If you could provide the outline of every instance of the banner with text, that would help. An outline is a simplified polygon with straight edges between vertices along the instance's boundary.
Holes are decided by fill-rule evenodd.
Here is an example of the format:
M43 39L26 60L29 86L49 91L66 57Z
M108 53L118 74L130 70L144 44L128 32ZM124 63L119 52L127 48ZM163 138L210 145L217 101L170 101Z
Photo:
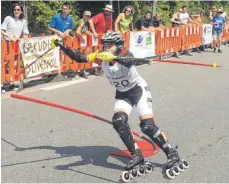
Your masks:
M202 45L204 45L209 44L213 42L212 31L212 25L210 24L204 24L202 25L203 27L202 41Z
M130 32L130 52L132 52L135 57L140 58L151 57L156 55L155 52L155 33L153 32L142 31L140 32Z
M60 69L59 48L60 47L54 47L56 48L52 49L43 56L42 55L51 48L51 39L55 36L48 36L44 37L33 37L27 40L20 41L19 44L22 56L23 64L24 62L24 67L28 66L30 64L35 61L38 57L42 56L38 61L33 64L27 69L25 71L25 77L28 78L38 76L42 74L51 73L49 72L55 71Z

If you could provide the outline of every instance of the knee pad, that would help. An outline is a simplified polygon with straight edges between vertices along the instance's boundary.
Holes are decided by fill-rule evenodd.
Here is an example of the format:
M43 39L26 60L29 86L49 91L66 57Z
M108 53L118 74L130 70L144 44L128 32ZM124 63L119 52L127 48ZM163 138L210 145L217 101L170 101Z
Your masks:
M141 120L140 127L142 132L149 136L152 135L150 136L157 137L160 133L161 131L160 130L155 124L153 120L153 118L151 118L147 119Z
M129 125L127 123L128 119L128 115L124 112L118 112L116 113L115 113L112 119L113 127L118 133L123 129L128 128L129 128Z

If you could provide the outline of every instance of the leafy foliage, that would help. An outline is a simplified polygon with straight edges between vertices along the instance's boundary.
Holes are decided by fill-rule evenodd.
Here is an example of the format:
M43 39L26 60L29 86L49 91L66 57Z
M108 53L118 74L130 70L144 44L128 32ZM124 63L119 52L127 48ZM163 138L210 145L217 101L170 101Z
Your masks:
M61 11L63 3L63 1L57 1L52 0L48 1L27 1L26 5L28 14L28 24L29 30L32 35L36 35L40 36L42 32L43 33L48 34L47 28L49 23L54 15ZM202 10L204 10L206 16L209 16L209 13L212 6L216 6L218 8L223 7L229 15L229 1L223 1L219 0L211 1L203 1L199 0L191 1L182 1L178 0L170 1L161 0L156 2L156 11L161 14L162 22L164 26L171 26L171 22L170 20L174 12L177 12L183 5L187 6L189 12L193 14L198 14ZM78 20L82 17L83 11L88 10L92 12L92 15L102 12L105 5L109 3L109 1L69 1L71 10L70 14L73 18L73 22L76 24ZM155 1L150 0L146 1L123 1L119 0L120 9L118 9L118 1L113 1L113 6L115 11L113 14L113 20L118 16L118 10L122 11L125 6L130 5L135 6L134 22L140 19L144 15L147 10L153 12L153 8ZM1 1L1 11L2 23L6 16L11 14L12 2L8 1ZM205 23L209 22L205 17Z

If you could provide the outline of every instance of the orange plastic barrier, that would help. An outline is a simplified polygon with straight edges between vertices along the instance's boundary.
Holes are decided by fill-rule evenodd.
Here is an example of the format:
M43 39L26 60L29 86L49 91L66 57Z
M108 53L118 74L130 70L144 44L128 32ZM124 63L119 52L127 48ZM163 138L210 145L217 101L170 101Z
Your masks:
M180 29L181 28L166 28L161 31L156 31L156 51L155 51L157 55L161 55L169 53L174 52L180 51L181 47L182 35Z
M223 30L222 41L229 41L229 21L227 24L226 22L225 29Z
M161 31L156 31L155 38L156 49L155 51L157 55L161 55L165 54L198 47L202 44L202 26L188 26L190 27L169 28L165 28ZM5 81L10 82L12 78L16 76L15 81L24 80L24 72L21 68L21 56L19 47L17 42L7 42L3 39L1 42L2 49L1 62L1 84ZM99 34L98 39L94 39L91 35L84 35L85 43L82 42L77 36L73 37L69 36L69 37L65 39L64 44L74 49L78 49L85 54L97 51L102 51L102 45L100 41L103 35L104 34ZM83 69L87 69L94 68L99 66L94 64L88 63L78 63L74 61L67 56L60 50L60 71L55 71L51 73L65 72L71 70L76 72ZM124 48L129 50L130 46L130 31L122 35L125 41ZM229 40L229 23L223 33L223 41Z
M182 27L181 29L183 38L182 36L182 42L181 46L182 50L186 50L199 47L201 46L202 38L202 26L191 26L187 27Z

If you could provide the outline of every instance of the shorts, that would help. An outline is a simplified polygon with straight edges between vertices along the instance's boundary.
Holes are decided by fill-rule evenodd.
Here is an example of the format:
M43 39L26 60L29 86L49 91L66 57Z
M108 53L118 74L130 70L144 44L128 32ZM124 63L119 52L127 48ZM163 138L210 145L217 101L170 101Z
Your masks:
M136 86L129 90L124 92L116 91L115 102L115 106L114 111L120 110L121 109L129 115L127 116L129 116L132 110L133 106L136 106L139 117L143 115L153 115L152 104L152 99L150 91L148 86L140 86L136 85Z
M222 30L213 30L212 32L213 36L217 36L221 37L222 35Z

